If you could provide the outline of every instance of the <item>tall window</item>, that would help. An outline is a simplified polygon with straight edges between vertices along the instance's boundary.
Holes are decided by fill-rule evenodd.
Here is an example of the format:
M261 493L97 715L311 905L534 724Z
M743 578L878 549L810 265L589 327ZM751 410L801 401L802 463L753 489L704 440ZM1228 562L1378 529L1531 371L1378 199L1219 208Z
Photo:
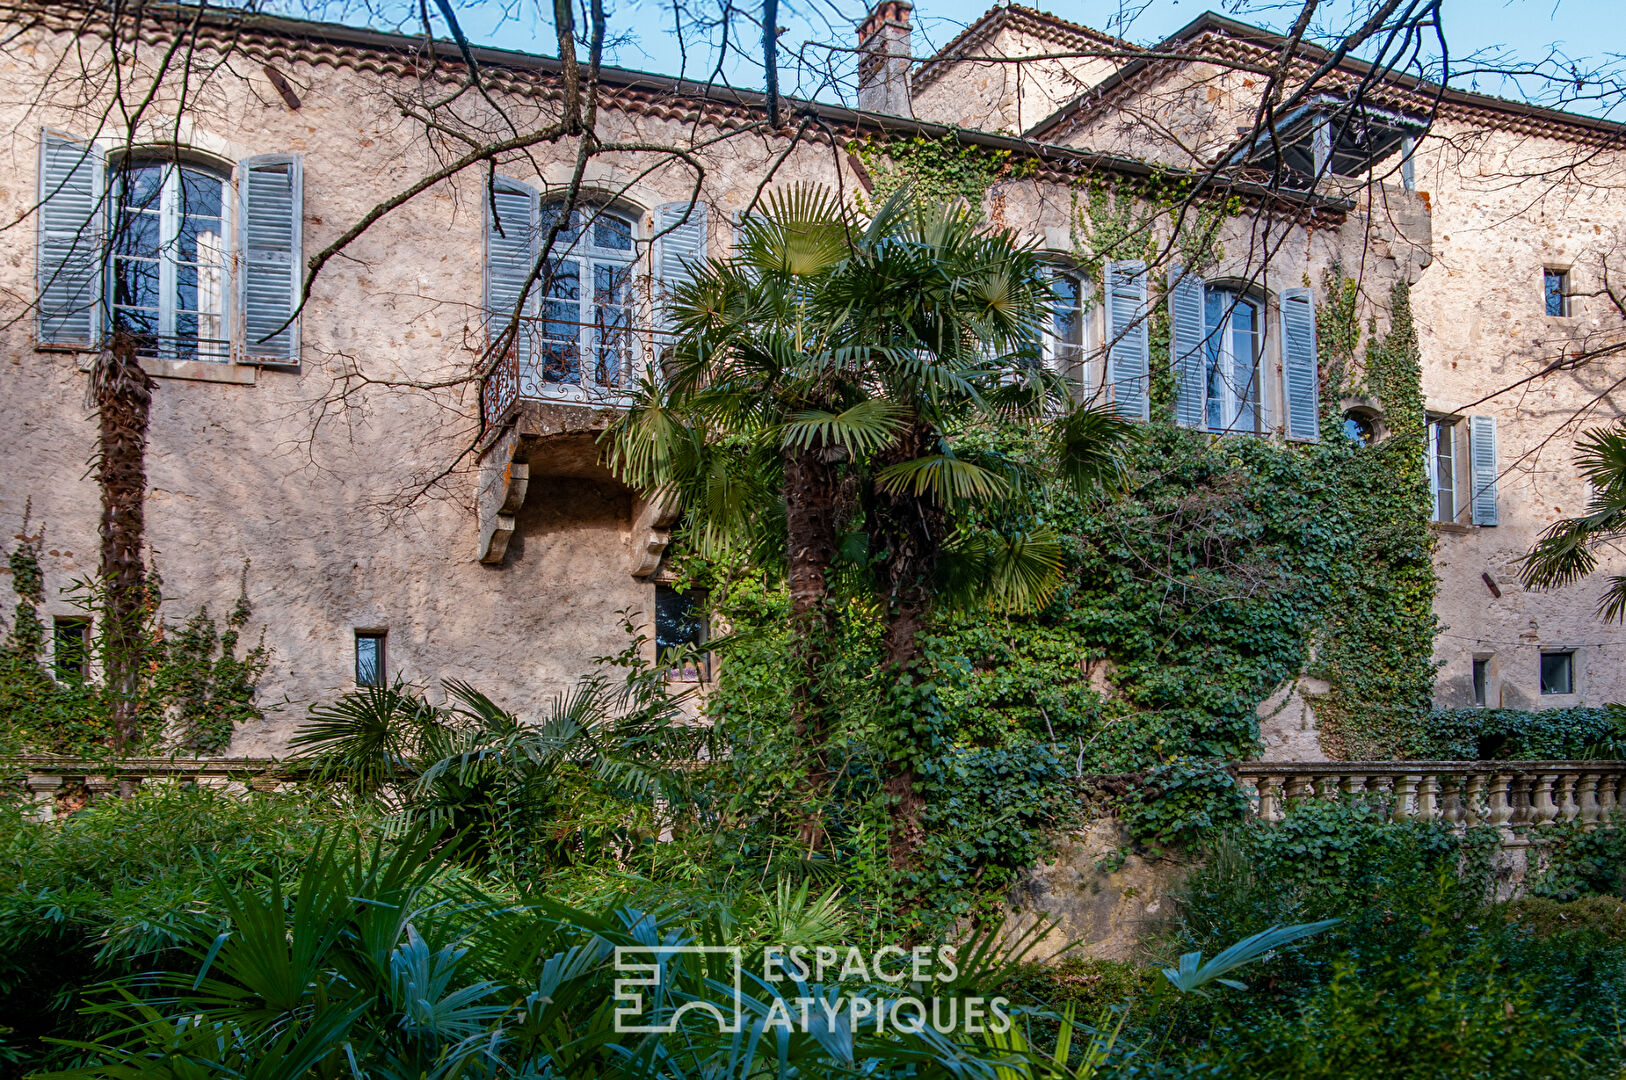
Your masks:
M58 678L69 679L82 679L87 675L90 651L90 635L91 623L89 618L76 616L56 616L53 622L53 667Z
M543 382L568 385L622 386L631 381L633 366L632 338L634 241L632 221L606 209L588 208L573 210L569 224L556 238L543 283L540 355L540 369ZM558 218L559 206L543 206L541 226L544 238Z
M1206 287L1205 292L1205 372L1206 422L1208 430L1216 432L1255 432L1259 431L1261 313L1257 302L1233 290L1219 287Z
M1053 270L1049 280L1054 295L1045 331L1043 344L1046 361L1057 372L1082 384L1085 327L1084 308L1085 291L1081 276L1074 271L1059 267Z
M355 635L355 681L357 686L385 686L387 677L386 662L386 631L357 631Z
M655 591L655 633L658 659L671 665L671 678L677 681L698 682L709 678L709 656L697 650L706 642L706 626L704 616L706 593L697 591L681 592L664 585L657 585Z
M1562 317L1570 314L1569 300L1568 273L1562 270L1546 269L1544 273L1545 315Z
M1473 658L1472 663L1472 687L1474 704L1479 707L1486 707L1488 703L1489 669L1489 658Z
M168 359L225 361L230 358L230 328L227 323L230 273L226 178L207 169L173 163L127 160L115 170L110 206L113 222L108 291L113 328L137 335L144 353Z
M1456 449L1457 421L1439 418L1430 420L1427 426L1427 463L1434 500L1432 519L1441 522L1454 522L1457 514L1456 489L1458 471Z

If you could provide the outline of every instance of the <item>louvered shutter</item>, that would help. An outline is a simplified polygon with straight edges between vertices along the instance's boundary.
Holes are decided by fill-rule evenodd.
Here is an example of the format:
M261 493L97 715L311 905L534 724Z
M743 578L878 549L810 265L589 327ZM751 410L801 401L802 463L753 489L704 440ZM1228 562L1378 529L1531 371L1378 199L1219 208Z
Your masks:
M1469 420L1470 468L1473 486L1471 504L1472 520L1474 525L1495 526L1499 524L1497 493L1498 467L1498 453L1495 417L1473 416Z
M518 181L497 177L486 191L484 299L488 343L495 343L507 332L524 286L534 270L540 239L540 199L538 191ZM534 363L535 340L534 323L522 322L511 345L517 364L513 377L531 393L536 393ZM539 312L540 278L526 295L520 310L521 319L534 319Z
M302 249L302 161L297 155L265 155L244 159L239 165L239 260L243 356L248 363L294 366L299 363L300 343L298 319L293 316L298 307L303 280Z
M656 298L663 307L675 288L693 280L695 268L706 259L706 209L704 204L684 202L662 204L655 212L655 231L658 238L655 267L661 294Z
M1105 293L1109 342L1107 366L1116 412L1125 419L1148 420L1149 335L1145 317L1147 285L1145 263L1138 261L1117 261L1107 265Z
M103 267L103 211L104 170L102 152L92 143L47 130L43 132L40 151L37 270L37 342L42 346L91 350L99 345Z
M1283 385L1286 408L1286 434L1289 439L1301 441L1319 440L1319 371L1314 312L1312 295L1309 289L1286 289L1281 296L1282 352Z
M1204 364L1206 329L1204 282L1194 274L1187 274L1183 267L1175 266L1170 269L1169 308L1171 327L1171 357L1175 380L1175 420L1181 427L1206 428Z

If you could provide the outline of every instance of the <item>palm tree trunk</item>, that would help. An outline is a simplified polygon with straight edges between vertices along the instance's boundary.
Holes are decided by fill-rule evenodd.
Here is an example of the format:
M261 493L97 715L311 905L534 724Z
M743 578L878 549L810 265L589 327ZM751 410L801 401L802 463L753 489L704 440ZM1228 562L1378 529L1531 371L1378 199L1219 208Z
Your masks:
M145 453L153 381L141 367L134 338L118 332L91 369L90 392L100 427L95 473L102 497L100 578L105 601L101 638L105 685L109 694L115 749L127 749L137 740L136 707L145 650L144 630L148 587L141 553L144 541Z
M785 449L783 458L787 535L787 578L792 610L792 642L800 670L793 689L792 726L806 753L802 794L810 810L801 827L801 838L811 852L824 844L825 835L822 814L817 807L829 777L823 751L828 735L828 699L824 690L829 642L834 628L833 612L827 597L828 573L837 551L840 502L838 465L843 456L836 450L816 447L804 450Z
M884 643L888 685L902 690L913 682L924 653L919 638L931 606L938 551L946 535L947 519L942 507L929 496L876 490L874 497L875 539L883 557L881 582L887 605ZM913 766L914 732L906 733L906 755L894 758L885 789L893 800L889 854L894 867L903 869L913 865L923 834L924 801L916 789L916 774ZM889 448L882 466L918 458L927 453L934 433L917 421ZM910 698L901 711L914 719L921 705Z

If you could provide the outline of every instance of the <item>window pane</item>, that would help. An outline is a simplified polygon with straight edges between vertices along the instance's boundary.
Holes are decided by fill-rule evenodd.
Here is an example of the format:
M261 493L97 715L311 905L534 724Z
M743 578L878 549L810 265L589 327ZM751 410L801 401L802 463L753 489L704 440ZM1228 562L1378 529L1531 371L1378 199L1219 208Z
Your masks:
M665 586L657 585L655 600L655 633L658 659L666 657L672 650L691 652L684 659L684 666L673 668L673 676L683 681L697 681L705 674L695 666L697 658L691 650L705 643L705 626L703 620L704 592L684 593Z
M1455 492L1454 461L1455 424L1442 422L1434 425L1435 445L1435 463L1437 510L1437 519L1446 522L1454 521L1456 514L1454 498Z
M630 251L632 248L631 223L616 216L605 213L595 218L593 226L593 244L600 248L619 251Z
M186 218L197 217L219 220L222 215L222 200L223 182L217 177L192 169L183 169L181 176L181 217Z
M1561 653L1545 653L1541 655L1541 694L1573 694L1573 654L1566 652Z
M358 686L381 686L385 684L384 634L358 633L355 639L355 681Z
M1473 659L1472 664L1472 684L1474 701L1475 705L1483 707L1487 704L1488 676L1488 659Z
M1251 432L1255 430L1255 403L1258 392L1256 373L1256 321L1254 304L1245 300L1236 300L1231 314L1233 361L1233 386L1237 403L1235 421L1229 426L1235 430Z
M90 626L89 620L81 617L58 617L54 620L53 633L53 667L59 678L83 678L87 673L89 652L88 639Z
M1565 272L1549 270L1544 272L1544 285L1546 314L1550 316L1563 316L1567 314L1566 279Z
M168 167L160 164L132 165L121 171L121 204L128 207L150 208L156 211L159 207L164 176Z
M114 263L114 304L157 309L159 305L160 289L159 263L154 260L143 260L117 258Z
M158 257L161 249L160 218L158 214L143 212L127 212L120 215L112 246L113 254L120 256L137 256L151 258Z
M1224 324L1228 296L1223 290L1210 289L1205 292L1205 327L1207 334L1205 341L1206 369L1205 388L1207 405L1205 418L1208 429L1214 431L1223 430L1227 425L1228 397L1224 368Z

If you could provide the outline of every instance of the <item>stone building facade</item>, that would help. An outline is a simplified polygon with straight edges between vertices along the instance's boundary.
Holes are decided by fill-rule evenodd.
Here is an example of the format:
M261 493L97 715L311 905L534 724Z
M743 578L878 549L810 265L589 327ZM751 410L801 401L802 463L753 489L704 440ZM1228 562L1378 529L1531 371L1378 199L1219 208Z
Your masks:
M1437 703L1538 709L1626 700L1626 630L1595 612L1608 575L1626 572L1626 557L1605 552L1598 573L1568 588L1545 592L1522 589L1517 562L1553 521L1582 512L1591 492L1574 465L1576 436L1626 414L1618 346L1626 341L1626 307L1604 264L1618 257L1626 205L1626 126L1372 72L1365 64L1345 60L1294 112L1277 119L1285 153L1307 172L1322 164L1315 188L1356 198L1374 222L1402 224L1421 202L1432 217L1432 258L1417 278L1412 298L1421 343L1437 497ZM1150 50L1164 59L1134 58L1111 38L1044 13L1009 5L992 9L915 72L915 116L1021 135L1037 144L1057 144L1195 169L1273 164L1248 144L1268 71L1279 65L1284 38L1210 13ZM1325 57L1307 46L1289 69L1286 97L1309 78ZM1350 401L1351 417L1382 436L1382 403ZM1338 124L1359 113L1364 152L1353 150ZM1038 117L1032 103L1061 98L1050 113ZM1369 253L1383 254L1386 242L1376 228Z
M174 110L175 86L161 82L150 117L131 130L110 121L90 82L61 79L85 32L48 16L21 30L1 53L0 215L12 223L0 279L7 306L0 394L0 526L7 538L43 532L47 618L78 615L61 590L97 568L98 488L85 469L97 435L84 403L87 366L115 322L147 328L153 343L144 364L155 380L148 452L147 534L171 612L226 611L245 585L272 659L260 689L268 720L235 736L231 753L280 753L307 706L352 689L363 673L427 686L460 678L523 714L535 714L594 660L624 647L623 613L647 628L656 606L661 554L678 508L643 503L605 469L596 439L660 348L659 298L692 258L729 251L735 218L765 189L814 180L852 197L872 181L847 146L864 137L946 138L1029 162L989 198L990 218L1050 251L1066 273L1077 183L1085 176L1145 177L1145 163L902 118L796 102L788 126L770 129L761 98L611 69L602 72L601 140L682 150L606 152L588 160L573 248L575 294L531 295L516 344L489 380L469 379L520 293L553 199L569 185L577 159L572 138L546 141L430 184L360 233L325 268L297 314L298 268L384 202L444 166L447 148L401 117L406 106L463 78L458 61L425 57L422 40L312 23L224 16L196 30L200 55L231 53L233 63L198 62L187 108ZM1269 191L1240 181L1228 188L1243 210L1223 224L1225 247L1243 261L1267 233L1279 253L1257 304L1272 326L1309 315L1290 287L1364 258L1374 297L1428 261L1427 213L1405 194L1398 226L1345 199ZM1084 286L1068 345L1085 388L1127 402L1134 361L1095 289ZM556 117L561 69L548 58L480 50L486 84L516 124L542 126ZM1293 412L1278 335L1263 336L1260 432L1282 438ZM1252 279L1241 261L1216 275ZM169 41L161 25L148 28L148 44ZM1373 255L1374 226L1390 246Z

